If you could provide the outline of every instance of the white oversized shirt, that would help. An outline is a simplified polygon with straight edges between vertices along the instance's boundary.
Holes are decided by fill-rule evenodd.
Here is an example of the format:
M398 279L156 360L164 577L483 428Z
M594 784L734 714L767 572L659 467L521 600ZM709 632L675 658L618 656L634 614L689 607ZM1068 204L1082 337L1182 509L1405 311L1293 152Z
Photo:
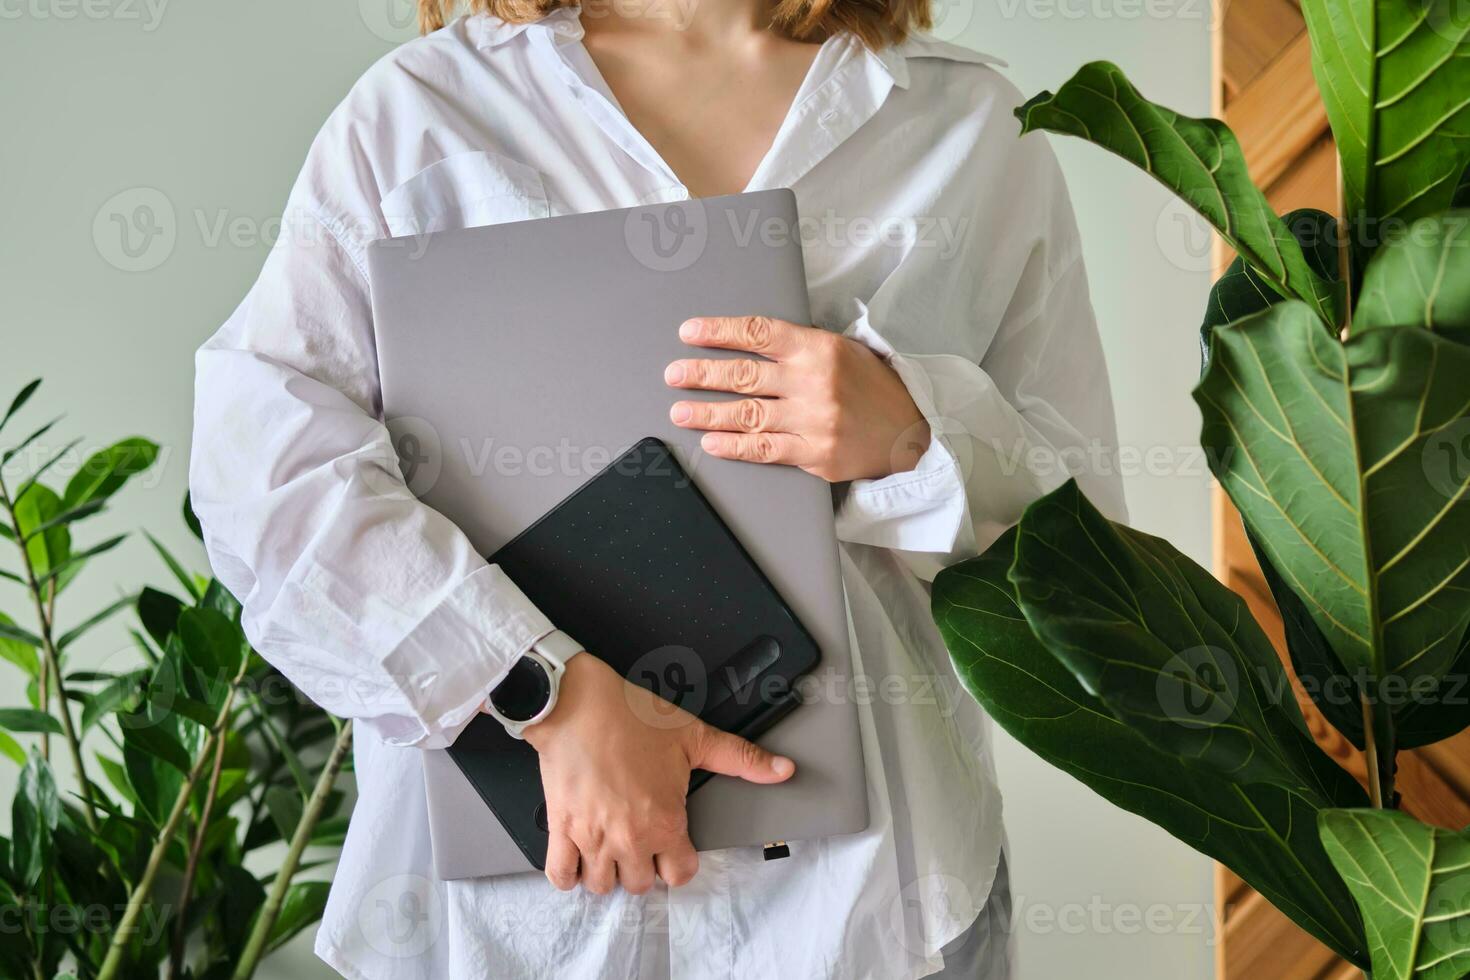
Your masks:
M859 683L845 694L859 702L872 820L866 833L793 844L791 858L765 863L758 847L705 853L691 885L641 896L557 892L538 874L450 882L434 879L419 748L450 744L509 666L553 625L445 519L406 491L383 422L363 247L388 236L686 199L688 190L627 119L581 43L579 11L567 8L527 26L474 15L395 50L365 74L321 130L290 197L281 241L237 312L199 351L191 486L214 571L243 603L245 629L257 649L325 710L355 719L358 799L315 946L319 955L347 977L380 980L480 978L909 978L941 969L940 948L966 930L988 898L1002 843L1001 804L990 759L988 722L959 686L930 614L927 582L945 565L975 554L1018 518L1026 504L1076 472L1093 499L1115 516L1123 509L1111 452L1114 418L1070 205L1058 168L1043 137L1018 138L1017 94L984 56L926 38L872 52L848 34L825 42L748 189L793 188L815 325L849 333L887 356L938 435L915 470L838 488L837 521Z

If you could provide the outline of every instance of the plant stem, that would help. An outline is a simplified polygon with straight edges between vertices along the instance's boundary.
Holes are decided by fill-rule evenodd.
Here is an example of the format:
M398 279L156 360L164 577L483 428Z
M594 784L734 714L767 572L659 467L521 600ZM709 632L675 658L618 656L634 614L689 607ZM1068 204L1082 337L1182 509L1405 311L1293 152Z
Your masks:
M345 761L352 737L352 721L347 719L341 729L295 830L286 857L258 914L231 980L250 980L264 951L271 932L282 908L288 888L325 808L328 798Z
M215 754L217 741L222 740L237 690L247 670L250 657L244 656L238 671L229 688L215 723L210 729L198 756L191 767L150 854L143 874L130 894L123 916L113 934L106 957L95 980L114 980L122 966L127 947L172 841L186 812L194 789Z
M0 497L6 509L22 559L28 590L31 596L39 625L46 666L41 675L43 679L49 674L54 678L59 702L58 711L86 807L82 813L89 829L96 833L99 827L91 782L87 774L80 743L70 712L69 701L61 673L59 657L53 638L52 621L46 610L46 598L37 580L27 541L21 529L15 505L0 474ZM48 702L49 684L42 687L43 704Z
M168 975L169 980L176 980L182 974L187 936L187 911L202 849L209 826L221 775L226 739L217 738L211 775L200 818L189 852L178 898L174 939L171 951Z
M1378 809L1383 808L1382 788L1380 782L1380 773L1376 740L1374 713L1367 693L1360 690L1365 744L1364 750L1370 801L1373 808Z

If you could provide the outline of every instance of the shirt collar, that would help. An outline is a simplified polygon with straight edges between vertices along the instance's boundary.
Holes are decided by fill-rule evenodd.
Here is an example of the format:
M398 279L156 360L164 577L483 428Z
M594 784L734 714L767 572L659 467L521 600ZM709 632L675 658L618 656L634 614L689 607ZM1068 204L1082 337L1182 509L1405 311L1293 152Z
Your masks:
M550 31L560 44L583 38L584 30L580 21L581 9L579 5L557 8L538 20L519 23L510 23L489 14L478 14L470 16L470 25L477 48L487 50L498 47L520 36L530 30ZM876 51L864 48L864 55L875 62L889 77L896 88L905 89L910 85L906 51L911 50L911 41L899 46L888 45Z

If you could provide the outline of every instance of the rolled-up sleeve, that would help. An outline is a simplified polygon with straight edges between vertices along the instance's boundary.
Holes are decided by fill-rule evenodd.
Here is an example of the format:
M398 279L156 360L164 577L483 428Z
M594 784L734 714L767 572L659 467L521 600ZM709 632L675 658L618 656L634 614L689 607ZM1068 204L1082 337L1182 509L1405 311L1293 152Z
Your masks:
M1028 504L1074 476L1102 511L1120 520L1125 516L1110 390L1083 265L1073 232L1067 241L1038 244L1028 258L993 339L980 362L952 354L908 354L894 349L864 310L845 332L887 358L930 426L931 443L914 470L850 484L840 501L836 520L841 540L895 550L922 579L931 580L944 567L979 553L1017 521Z
M488 565L453 522L416 499L405 485L382 416L367 284L359 254L343 227L300 198L298 189L284 223L285 231L245 301L198 353L190 489L214 572L243 604L243 626L253 646L311 699L333 714L363 720L390 744L438 747L451 743L514 661L553 626L498 567Z

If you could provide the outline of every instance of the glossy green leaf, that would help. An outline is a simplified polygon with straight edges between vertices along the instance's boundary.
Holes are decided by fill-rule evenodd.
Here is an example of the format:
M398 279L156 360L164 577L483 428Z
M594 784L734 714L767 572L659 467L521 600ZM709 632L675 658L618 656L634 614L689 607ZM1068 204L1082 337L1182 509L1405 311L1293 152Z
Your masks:
M32 431L16 445L0 454L0 465L7 463L18 456L50 431L61 419L56 417ZM22 499L24 495L23 488L27 488L33 484L28 480L21 488L15 491L12 500L16 502Z
M1240 597L1168 543L1108 520L1091 505L1073 480L1029 506L1022 519L1010 576L1020 605L1035 634L1089 691L1096 692L1113 714L1163 750L1246 783L1272 783L1287 790L1328 799L1354 798L1358 788L1345 773L1312 742L1277 654Z
M1209 369L1194 393L1204 418L1202 440L1214 470L1275 569L1303 601L1347 672L1370 679L1394 713L1407 708L1407 691L1420 700L1436 696L1423 683L1442 684L1456 661L1470 620L1470 565L1462 544L1470 538L1470 473L1453 459L1441 467L1435 447L1458 431L1470 409L1470 349L1429 331L1411 328L1363 331L1342 344L1325 334L1307 306L1289 301L1217 331Z
M13 732L31 733L62 734L62 728L59 721L49 713L29 708L0 708L0 727Z
M26 753L23 747L14 738L4 731L0 731L0 753L23 767L26 763Z
M54 491L42 484L36 484L15 503L16 520L23 538L34 576L41 583L67 562L71 555L69 530L64 526L51 526L45 531L38 530L63 511L62 501Z
M118 711L134 712L137 708L149 673L141 670L114 679L93 694L85 696L81 718L81 727L83 732L90 730L95 724Z
M1302 6L1312 40L1313 66L1340 154L1347 214L1361 217L1354 243L1360 269L1387 225L1406 224L1449 207L1470 158L1470 6L1458 0L1303 0Z
M1458 980L1470 974L1470 832L1458 833L1430 827L1401 812L1382 810L1335 810L1320 814L1320 831L1328 853L1353 894L1366 923L1374 980Z
M27 889L33 888L39 880L51 853L53 836L60 816L60 804L56 786L50 767L38 753L32 752L20 774L12 802L11 833L11 851L12 869Z
M1086 65L1054 94L1045 91L1015 110L1025 133L1040 130L1078 136L1120 155L1152 175L1206 219L1276 293L1305 301L1328 324L1339 323L1340 289L1314 271L1294 237L1251 180L1239 143L1227 127L1217 120L1188 118L1142 98L1118 67L1103 61Z
M158 646L162 647L166 645L168 637L176 628L179 617L186 606L175 597L147 586L139 594L137 601L137 612L141 622L148 634Z
M1285 299L1237 254L1211 290L1201 331L1201 375L1207 367L1210 353L1210 341L1216 328L1261 311ZM1337 222L1331 215L1316 209L1299 209L1282 216L1283 222L1301 247L1309 266L1326 281L1335 282L1339 279L1337 251ZM1324 323L1323 330L1332 329Z
M126 535L118 535L103 541L69 557L59 565L51 569L43 576L38 577L39 582L43 585L52 580L56 580L58 591L63 588L90 559L110 551L126 540Z
M3 416L0 416L0 430L4 427L26 403L34 393L41 383L41 378L36 378L22 387L12 400Z
M1282 578L1248 529L1246 535L1281 618L1291 664L1304 689L1327 720L1356 747L1361 748L1366 744L1358 683L1344 668L1304 602Z
M74 507L96 500L104 500L121 488L128 479L150 467L157 458L158 446L150 440L135 437L120 441L99 451L87 459L69 481L64 494L65 507Z
M199 586L195 576L191 575L163 544L152 535L145 533L150 543L175 578L195 601L202 600L205 591Z
M268 950L277 949L303 930L319 920L324 910L330 885L329 881L307 881L294 883L288 888L281 910L271 930L267 945Z
M212 680L223 683L234 677L248 651L248 645L239 627L218 611L201 607L184 609L178 617L177 628L189 663Z
M291 840L303 814L304 801L299 793L289 788L280 785L270 787L265 794L265 803L278 832L283 840Z
M1359 790L1356 803L1343 804L1311 794L1292 793L1270 784L1245 784L1192 764L1156 746L1121 721L1036 638L1022 612L1008 578L1018 532L1012 528L982 556L944 570L933 583L933 611L961 681L997 723L1033 751L1118 806L1144 817L1199 851L1228 865L1261 894L1341 955L1366 964L1366 946L1347 891L1333 871L1314 829L1316 812L1337 805L1360 805L1365 800Z
M1420 219L1405 232L1381 247L1367 267L1360 296L1353 317L1353 331L1387 327L1420 326L1446 334L1463 343L1470 340L1470 210L1456 210Z
M136 748L165 763L182 773L187 774L193 764L189 753L170 726L149 715L136 713L124 716L123 733L124 746L129 749Z
M33 678L39 676L39 661L37 649L40 645L39 638L17 626L9 616L0 612L0 658L15 664L29 677Z

